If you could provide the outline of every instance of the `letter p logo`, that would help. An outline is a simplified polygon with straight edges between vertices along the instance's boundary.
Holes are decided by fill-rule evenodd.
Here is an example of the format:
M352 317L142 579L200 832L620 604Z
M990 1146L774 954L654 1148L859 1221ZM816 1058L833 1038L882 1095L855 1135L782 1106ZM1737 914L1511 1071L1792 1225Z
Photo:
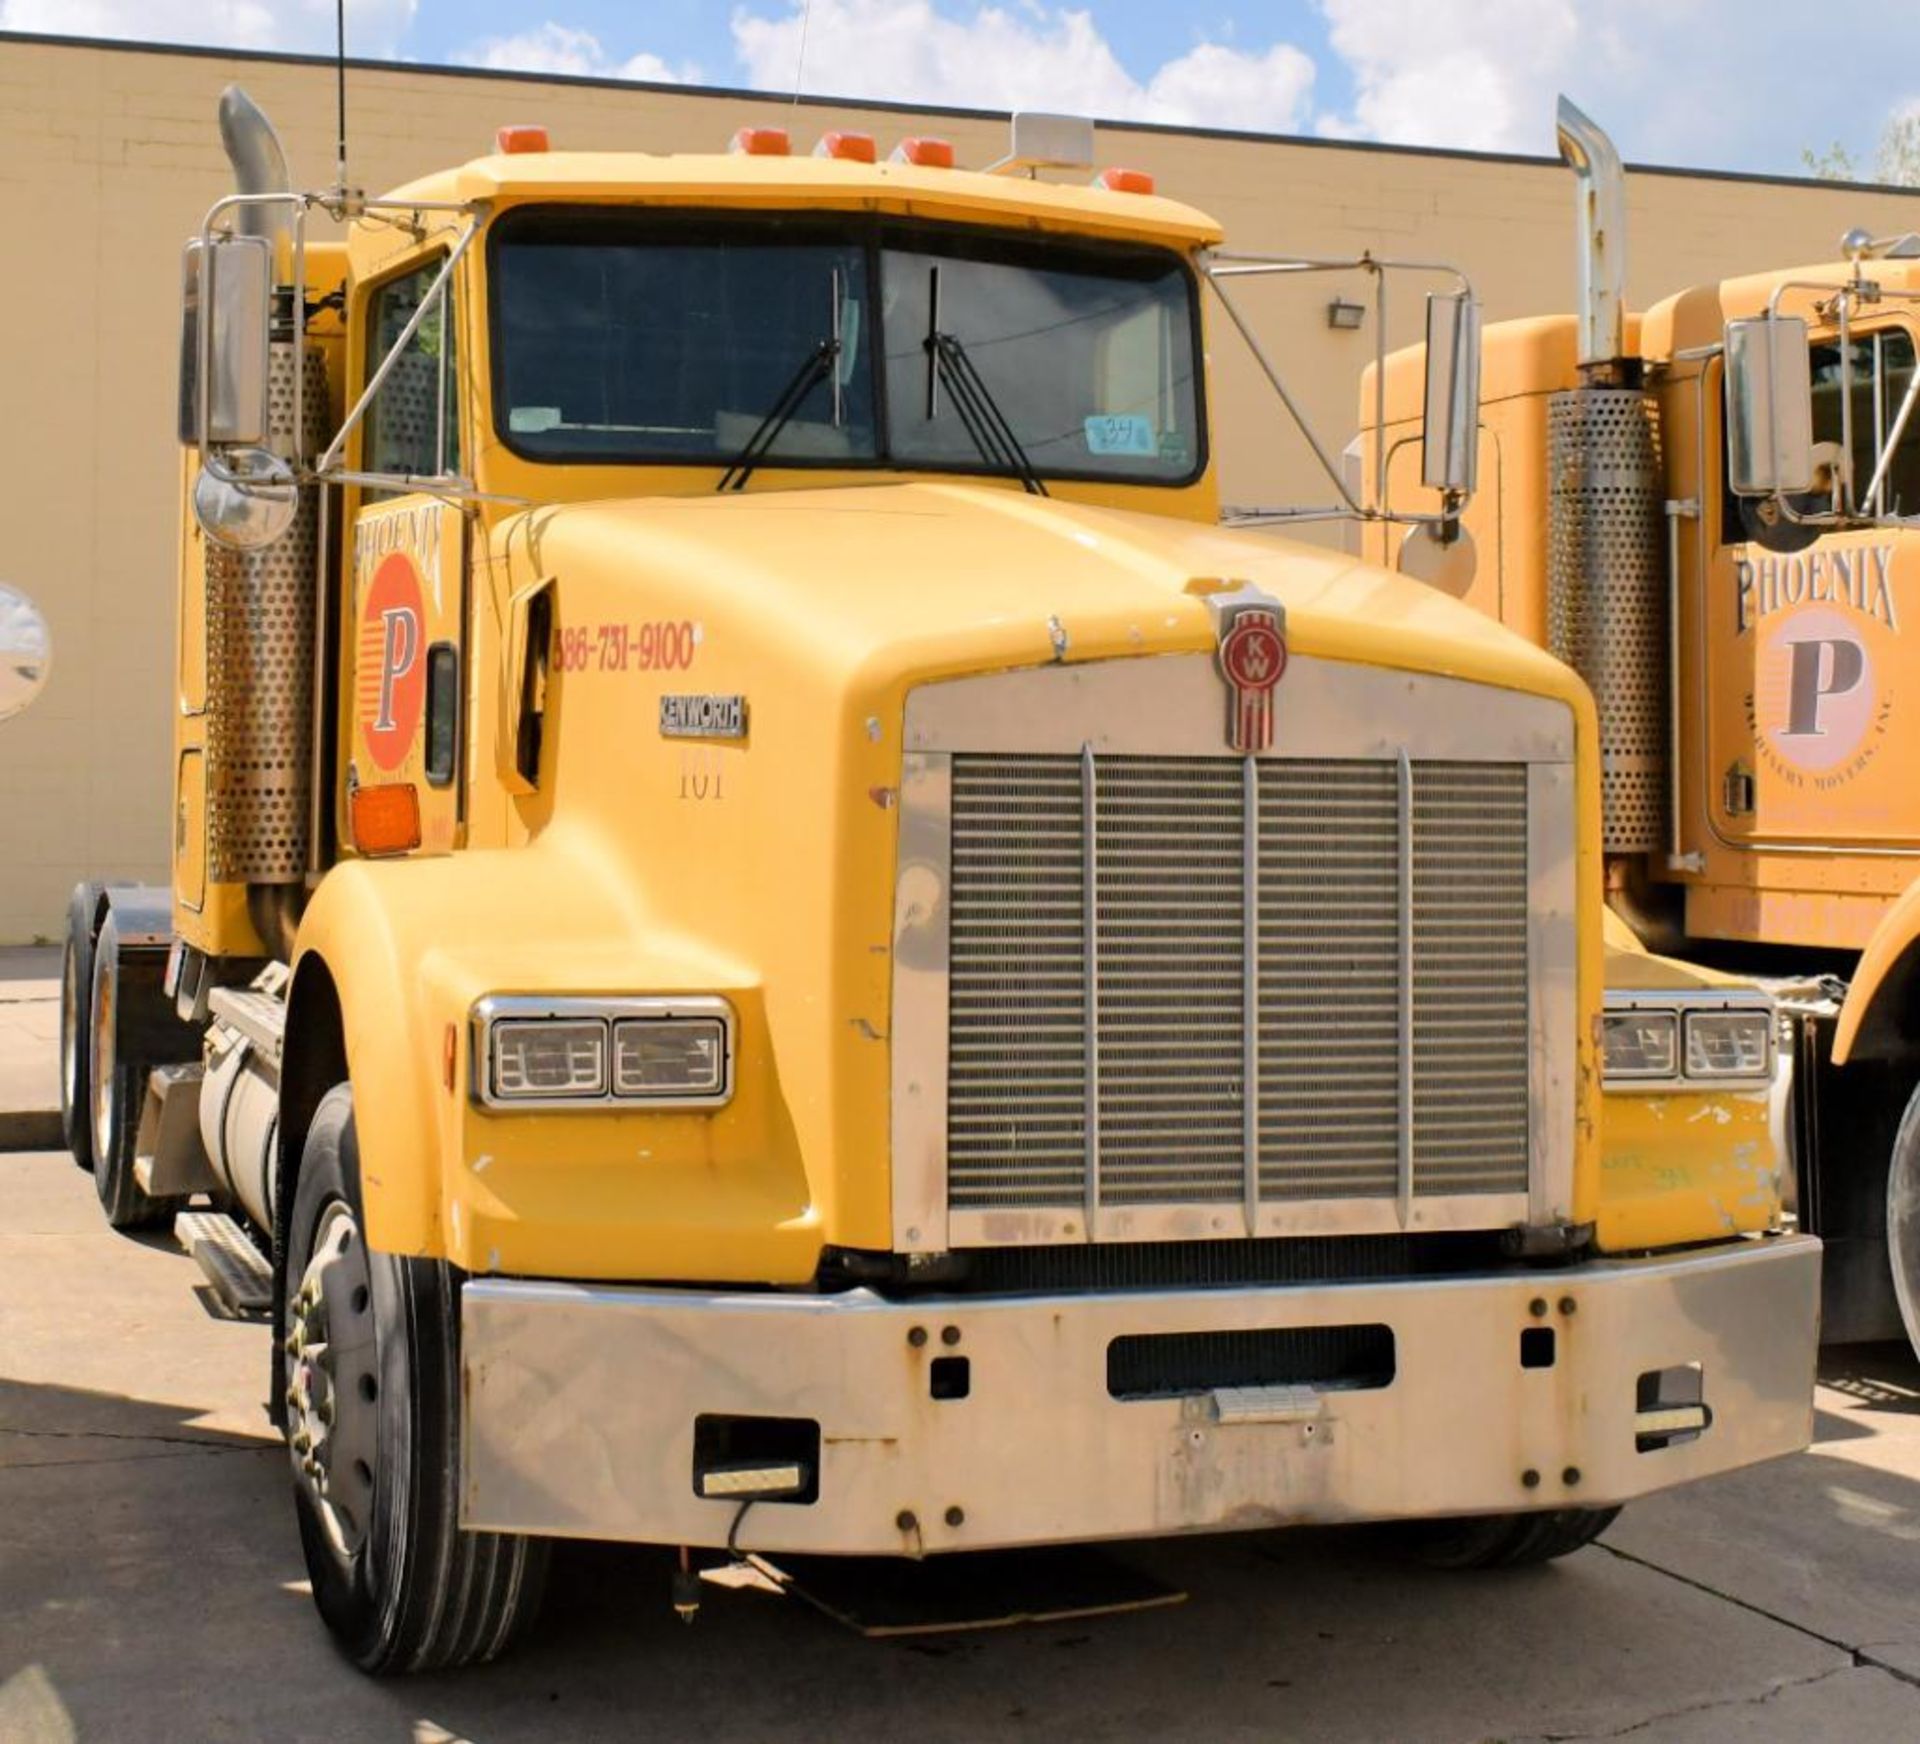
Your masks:
M1788 641L1789 669L1788 723L1780 735L1786 738L1820 738L1827 732L1821 721L1822 707L1830 699L1845 696L1859 687L1865 675L1865 652L1857 641L1847 637L1819 638Z

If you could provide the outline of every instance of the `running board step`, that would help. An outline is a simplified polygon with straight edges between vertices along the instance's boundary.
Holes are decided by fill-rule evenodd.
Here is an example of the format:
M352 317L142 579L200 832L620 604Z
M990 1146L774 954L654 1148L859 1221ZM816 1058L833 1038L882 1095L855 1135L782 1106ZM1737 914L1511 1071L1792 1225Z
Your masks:
M233 1218L217 1212L190 1212L175 1216L174 1236L197 1263L221 1302L236 1315L265 1318L272 1308L272 1268Z

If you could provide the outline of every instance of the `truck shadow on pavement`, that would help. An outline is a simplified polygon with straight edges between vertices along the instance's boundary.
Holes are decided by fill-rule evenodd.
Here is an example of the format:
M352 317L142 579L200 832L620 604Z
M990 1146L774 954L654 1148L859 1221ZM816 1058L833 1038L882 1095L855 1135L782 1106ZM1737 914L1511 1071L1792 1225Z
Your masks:
M197 1408L54 1385L0 1380L0 1688L27 1674L43 1706L49 1690L79 1739L449 1740L884 1737L1265 1737L1462 1739L1598 1733L1854 1671L1852 1642L1920 1639L1920 1585L1910 1578L1920 1526L1920 1482L1843 1455L1885 1419L1908 1424L1920 1375L1885 1354L1831 1365L1843 1412L1822 1411L1822 1440L1836 1450L1780 1462L1632 1508L1603 1544L1549 1568L1461 1576L1425 1570L1378 1529L1302 1530L1120 1546L1115 1556L1192 1595L1185 1605L1128 1615L921 1639L866 1641L793 1599L715 1592L691 1629L670 1611L670 1553L621 1546L561 1545L546 1615L514 1657L467 1673L369 1682L338 1658L310 1608L282 1452L262 1419L258 1436L199 1426ZM1716 1564L1728 1545L1750 1547L1750 1561Z

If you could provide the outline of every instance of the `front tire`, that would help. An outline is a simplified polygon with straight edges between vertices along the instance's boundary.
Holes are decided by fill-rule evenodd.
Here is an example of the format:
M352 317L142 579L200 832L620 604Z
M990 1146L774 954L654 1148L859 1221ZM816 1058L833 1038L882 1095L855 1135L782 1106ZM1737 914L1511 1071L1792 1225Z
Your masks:
M1431 1521L1417 1529L1415 1552L1430 1566L1450 1571L1533 1566L1563 1557L1594 1542L1618 1518L1620 1508L1592 1510L1573 1509Z
M463 1530L458 1523L460 1365L458 1352L459 1276L447 1263L379 1253L364 1243L357 1136L350 1088L341 1084L321 1101L305 1142L287 1233L285 1327L287 1427L300 1532L315 1603L341 1650L361 1669L376 1674L454 1667L493 1659L526 1631L536 1616L544 1585L548 1546L539 1539Z
M139 1125L146 1088L146 1065L138 1059L122 1059L118 1051L121 987L118 927L109 913L93 946L87 1046L88 1110L92 1170L100 1203L110 1227L124 1232L167 1225L183 1201L174 1197L154 1197L141 1188L134 1171Z

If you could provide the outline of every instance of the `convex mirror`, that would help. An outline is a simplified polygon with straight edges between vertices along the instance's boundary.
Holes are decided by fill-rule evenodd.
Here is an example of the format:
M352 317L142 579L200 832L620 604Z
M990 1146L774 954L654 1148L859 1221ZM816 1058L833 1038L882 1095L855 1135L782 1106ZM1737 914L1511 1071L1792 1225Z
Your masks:
M42 692L52 668L51 634L45 618L33 601L16 589L0 583L0 721L24 710Z

